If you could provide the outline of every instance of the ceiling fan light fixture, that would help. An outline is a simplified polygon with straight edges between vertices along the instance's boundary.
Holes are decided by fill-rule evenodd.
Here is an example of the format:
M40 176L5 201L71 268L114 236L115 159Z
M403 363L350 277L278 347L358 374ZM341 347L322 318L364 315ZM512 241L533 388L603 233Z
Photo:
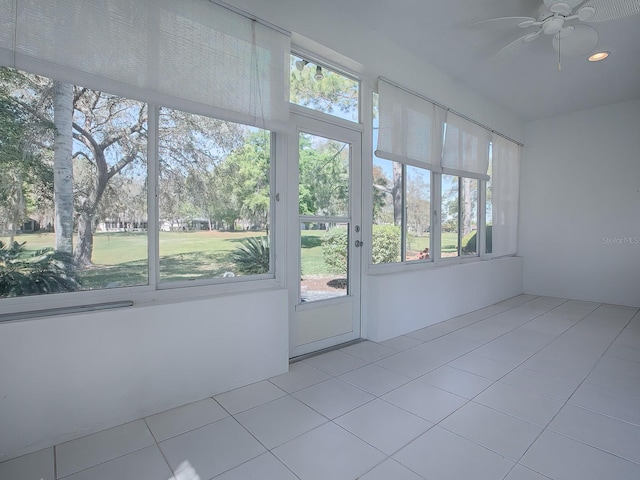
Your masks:
M596 12L595 8L594 8L590 6L585 6L578 10L577 15L579 21L586 21L590 19L594 16Z
M588 61L591 62L597 62L606 59L610 54L610 52L604 51L600 52L598 52L593 54L588 57Z

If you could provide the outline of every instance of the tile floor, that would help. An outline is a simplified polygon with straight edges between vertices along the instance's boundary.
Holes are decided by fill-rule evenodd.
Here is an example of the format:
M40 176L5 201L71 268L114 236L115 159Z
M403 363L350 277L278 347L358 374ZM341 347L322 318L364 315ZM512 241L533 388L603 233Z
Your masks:
M467 480L567 480L640 479L640 314L638 309L545 297L521 295L497 304L382 343L364 342L291 364L290 373L1 463L0 480L129 480L210 480Z

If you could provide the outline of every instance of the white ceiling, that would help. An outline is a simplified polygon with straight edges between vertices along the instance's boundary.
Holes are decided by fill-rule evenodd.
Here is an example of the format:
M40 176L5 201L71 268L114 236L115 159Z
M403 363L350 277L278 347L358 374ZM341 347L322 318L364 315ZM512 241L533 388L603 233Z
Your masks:
M549 36L542 35L515 54L496 59L495 54L505 45L534 29L492 30L480 30L469 28L472 23L496 17L511 16L535 16L542 0L331 0L321 0L316 8L331 9L348 22L356 22L367 31L373 31L422 58L488 99L494 101L524 121L530 121L559 115L583 109L640 98L640 14L622 19L591 24L598 32L600 40L595 50L611 51L611 57L599 63L588 63L585 57L562 57L562 69L558 71L558 59Z

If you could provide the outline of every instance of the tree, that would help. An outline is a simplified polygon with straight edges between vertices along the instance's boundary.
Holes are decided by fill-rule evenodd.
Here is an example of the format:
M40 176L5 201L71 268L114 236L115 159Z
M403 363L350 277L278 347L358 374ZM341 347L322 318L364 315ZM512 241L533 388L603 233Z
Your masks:
M349 188L349 169L348 144L332 141L322 142L314 145L311 136L302 135L300 139L299 170L300 197L299 210L300 215L318 215L329 216L342 215L347 212Z
M50 188L53 182L53 173L43 145L48 143L48 137L53 128L51 123L31 114L30 93L32 87L22 76L12 69L2 67L0 71L0 228L8 231L11 244L16 233L27 215L33 214L36 208L43 210L49 209L52 199ZM20 96L15 95L16 90Z
M53 184L54 190L55 218L55 250L69 254L73 254L73 215L74 211L73 178L73 161L72 157L73 139L71 135L73 111L73 86L65 83L54 81L52 89L53 102L54 136L54 180Z

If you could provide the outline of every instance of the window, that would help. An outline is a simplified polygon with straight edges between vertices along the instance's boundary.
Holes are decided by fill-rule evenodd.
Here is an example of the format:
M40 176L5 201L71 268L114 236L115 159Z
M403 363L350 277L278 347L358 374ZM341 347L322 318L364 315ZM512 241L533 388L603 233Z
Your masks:
M6 297L136 286L190 280L228 281L231 277L273 274L270 250L271 188L271 131L161 107L156 129L149 130L149 105L138 101L3 67L0 88L0 240L2 244L0 263L0 297ZM159 164L158 212L148 200L150 162ZM159 237L159 271L155 270L156 260L148 256L157 233ZM157 158L148 157L150 140L158 138ZM150 218L157 218L157 227Z
M372 248L372 264L381 264L432 259L431 235L431 170L380 158L376 154L373 159L373 203ZM374 113L373 120L374 144L378 144L379 122L379 96L374 93L373 102Z
M275 132L287 131L290 105L286 98L286 56L290 50L290 36L216 3L182 0L179 10L170 2L53 0L43 3L8 0L8 8L0 9L0 24L7 28L0 37L0 154L0 297L139 286L146 291L183 282L223 283L275 277L269 238L273 236L272 162ZM69 305L88 296L71 296Z
M339 118L355 122L359 122L359 82L319 64L309 61L298 55L290 54L290 102L301 106L332 115Z
M161 282L206 279L270 273L269 232L271 203L270 180L271 135L269 131L161 107L159 127L159 159L160 169L159 192L159 250L160 278Z
M478 180L442 174L442 201L441 210L442 214L441 235L441 258L449 257L472 256L478 255L477 244L478 222Z
M496 244L500 244L499 254L515 254L517 223L517 207L519 164L519 146L467 118L447 110L380 77L378 93L373 95L373 142L377 147L372 162L372 194L373 218L372 265L470 258L496 254Z

